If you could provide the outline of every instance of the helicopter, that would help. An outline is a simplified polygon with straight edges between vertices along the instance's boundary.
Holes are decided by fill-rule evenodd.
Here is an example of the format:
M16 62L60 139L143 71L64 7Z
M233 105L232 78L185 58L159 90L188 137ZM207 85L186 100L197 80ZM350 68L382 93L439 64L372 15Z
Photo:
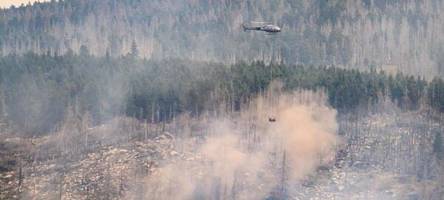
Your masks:
M273 34L281 32L281 27L280 27L276 25L270 24L258 26L248 26L244 24L242 24L244 31L262 31ZM258 23L265 23L263 22L255 22Z
M268 25L254 26L248 26L244 24L242 24L242 27L244 31L262 31L268 33L269 33L269 35L275 34L281 32L281 27L274 25L270 23L264 22L250 22L253 23L265 23ZM274 116L270 116L269 118L268 116L268 122L273 123L274 123L277 121L275 117Z

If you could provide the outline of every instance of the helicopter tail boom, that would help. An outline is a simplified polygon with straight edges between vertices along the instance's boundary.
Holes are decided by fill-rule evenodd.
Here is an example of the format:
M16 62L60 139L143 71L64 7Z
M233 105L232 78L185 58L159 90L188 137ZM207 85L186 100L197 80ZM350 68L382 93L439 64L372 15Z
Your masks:
M261 27L252 27L246 26L244 23L242 26L244 31L253 30L261 30Z

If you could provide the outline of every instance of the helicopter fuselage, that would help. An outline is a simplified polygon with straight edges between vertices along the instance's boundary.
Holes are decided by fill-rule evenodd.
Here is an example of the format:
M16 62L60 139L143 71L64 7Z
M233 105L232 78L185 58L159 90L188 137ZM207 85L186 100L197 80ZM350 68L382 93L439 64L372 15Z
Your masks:
M243 25L244 31L251 30L258 31L262 31L270 33L276 33L281 32L281 28L279 26L273 25L258 26L254 26L250 27L244 25L244 27Z

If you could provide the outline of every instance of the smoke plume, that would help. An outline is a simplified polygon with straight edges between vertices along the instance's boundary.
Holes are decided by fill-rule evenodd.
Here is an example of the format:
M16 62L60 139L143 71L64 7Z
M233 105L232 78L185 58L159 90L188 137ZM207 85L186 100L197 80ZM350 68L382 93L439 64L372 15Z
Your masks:
M148 199L259 199L279 195L288 195L283 193L292 193L286 187L302 180L321 165L328 164L332 159L338 142L336 116L336 111L327 105L322 92L303 91L290 93L281 92L279 84L273 84L266 96L261 95L243 107L238 115L227 117L214 117L205 121L205 128L212 131L203 140L184 140L189 146L194 146L199 143L198 147L194 148L190 155L180 151L178 158L170 161L150 175L146 177L144 188Z

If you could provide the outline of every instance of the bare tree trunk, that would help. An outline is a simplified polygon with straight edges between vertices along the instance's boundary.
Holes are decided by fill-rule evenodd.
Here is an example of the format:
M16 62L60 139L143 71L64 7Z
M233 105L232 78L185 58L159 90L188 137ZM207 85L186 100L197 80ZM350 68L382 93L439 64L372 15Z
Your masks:
M18 179L17 194L20 196L22 184L23 184L23 160L22 162L21 158L18 159L19 165Z
M60 175L59 191L59 198L57 199L62 200L63 198L63 191L64 177L64 173L63 171Z

